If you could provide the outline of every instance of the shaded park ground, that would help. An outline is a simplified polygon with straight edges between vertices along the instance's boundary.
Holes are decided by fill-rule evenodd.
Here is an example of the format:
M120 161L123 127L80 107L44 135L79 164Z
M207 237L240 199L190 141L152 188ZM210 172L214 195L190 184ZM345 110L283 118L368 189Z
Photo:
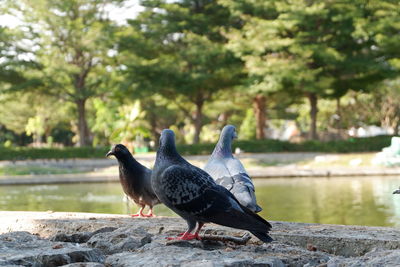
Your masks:
M372 165L372 161L376 154L371 152L363 153L335 154L331 153L307 152L284 152L280 153L242 153L237 156L242 162L249 173L253 178L284 177L315 177L338 176L351 176L394 175L400 174L400 167L388 167ZM0 184L47 183L89 181L95 182L114 181L118 181L118 169L116 159L53 159L48 160L44 159L20 161L0 161ZM150 168L154 165L155 153L147 153L145 154L138 154L134 157L144 165ZM185 156L191 163L199 167L203 167L209 156L201 155L196 156Z

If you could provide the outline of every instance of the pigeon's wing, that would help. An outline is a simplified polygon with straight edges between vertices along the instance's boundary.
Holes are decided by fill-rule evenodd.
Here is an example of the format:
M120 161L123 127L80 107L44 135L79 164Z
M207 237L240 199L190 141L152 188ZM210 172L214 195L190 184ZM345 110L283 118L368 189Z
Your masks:
M227 189L231 191L235 183L239 183L247 187L254 192L254 186L251 179L241 163L238 159L231 157L227 158L215 157L211 157L210 159L204 168L204 170L208 173L213 177L217 184L221 185Z
M268 222L256 214L241 205L230 192L223 187L215 184L210 176L205 172L197 168L187 168L175 165L167 168L162 175L162 184L165 196L175 209L185 213L195 218L196 220L206 222L212 222L226 226L262 233L268 232L271 226Z
M232 192L242 205L246 206L246 207L255 212L259 212L263 209L258 206L256 202L255 189L252 181L241 163L238 159L234 158L227 158L225 161L226 166L230 173L230 177L232 185L229 187L225 186L222 182L228 181L228 177L222 177L216 180L217 183L223 186Z
M218 157L212 156L207 163L204 168L205 171L212 176L212 177L216 182L218 184L223 186L229 190L233 189L234 182L234 178L233 180L232 176L225 163L225 160L220 157Z
M161 174L160 185L163 189L164 198L168 201L168 203L178 210L189 214L194 215L203 211L208 208L211 204L207 199L204 199L204 191L208 188L216 185L212 178L205 172L200 169L190 166L173 165L169 167Z

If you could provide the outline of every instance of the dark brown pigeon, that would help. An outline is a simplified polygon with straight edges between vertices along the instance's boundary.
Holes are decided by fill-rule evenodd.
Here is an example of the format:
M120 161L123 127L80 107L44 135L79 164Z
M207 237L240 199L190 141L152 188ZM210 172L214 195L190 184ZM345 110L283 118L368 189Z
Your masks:
M131 217L150 217L154 216L152 209L154 205L159 204L160 202L154 192L151 185L151 175L152 171L139 163L134 158L127 148L121 144L117 144L105 155L108 157L113 155L117 158L119 165L119 174L120 182L125 193L131 200L141 207L137 214L132 214ZM148 205L150 209L148 214L143 214L143 209Z

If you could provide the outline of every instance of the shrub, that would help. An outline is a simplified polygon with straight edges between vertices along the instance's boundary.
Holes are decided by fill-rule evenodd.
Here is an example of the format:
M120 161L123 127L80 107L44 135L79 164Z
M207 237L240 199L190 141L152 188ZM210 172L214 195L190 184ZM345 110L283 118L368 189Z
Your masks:
M327 142L317 141L307 141L300 143L292 143L284 141L270 139L262 140L245 140L235 141L233 144L233 150L238 147L245 152L256 153L281 152L316 152L339 153L362 152L380 151L382 148L390 145L391 136L374 136L376 137L358 138L350 138L346 140L331 141ZM178 145L177 148L180 153L185 155L204 154L210 154L216 144L198 144L196 145Z
M279 152L316 152L337 153L366 152L379 151L390 145L391 136L375 136L377 137L359 138L350 138L345 140L325 142L317 141L306 141L302 143L292 143L284 141L268 139L264 140L245 140L235 141L233 145L233 150L238 147L245 152L256 153ZM0 147L0 160L15 160L38 159L58 159L81 158L104 158L110 147L87 147L79 148L75 147L57 148L40 148L18 147ZM202 143L204 144L186 145L177 144L177 148L180 153L184 155L210 155L215 147L215 143Z

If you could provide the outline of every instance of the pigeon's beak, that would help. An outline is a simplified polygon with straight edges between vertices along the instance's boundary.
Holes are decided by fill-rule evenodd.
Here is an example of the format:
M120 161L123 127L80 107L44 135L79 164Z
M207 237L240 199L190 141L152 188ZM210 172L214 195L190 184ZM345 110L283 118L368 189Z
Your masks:
M111 149L106 155L106 157L108 157L112 155L115 155L113 151Z
M236 131L235 132L234 130L233 139L237 139L238 137L238 135Z
M393 194L400 194L400 189L398 189L394 191Z

